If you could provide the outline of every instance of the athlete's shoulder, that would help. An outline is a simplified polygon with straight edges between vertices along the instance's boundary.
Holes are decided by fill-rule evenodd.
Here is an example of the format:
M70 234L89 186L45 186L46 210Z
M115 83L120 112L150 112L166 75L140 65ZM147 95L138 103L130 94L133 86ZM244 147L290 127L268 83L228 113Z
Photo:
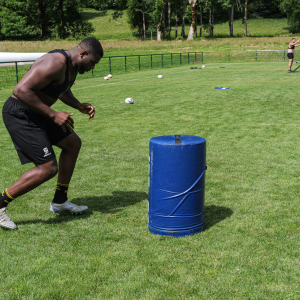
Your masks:
M58 52L54 52L52 53L48 53L41 57L42 58L44 63L49 63L54 64L60 66L66 66L66 58L62 53Z
M42 56L38 59L35 62L32 66L32 69L42 69L51 73L56 73L65 72L67 66L66 63L66 58L63 54L58 52L53 52L55 53L48 53Z

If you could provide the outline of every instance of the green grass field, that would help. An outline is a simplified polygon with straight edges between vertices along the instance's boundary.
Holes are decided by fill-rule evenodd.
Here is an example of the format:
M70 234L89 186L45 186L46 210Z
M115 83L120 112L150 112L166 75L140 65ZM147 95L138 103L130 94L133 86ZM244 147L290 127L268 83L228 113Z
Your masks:
M77 82L72 92L83 102L91 102L96 108L96 118L92 121L74 110L75 130L84 141L69 191L70 200L77 204L89 205L89 211L81 216L54 216L48 211L55 189L56 178L10 203L8 214L19 227L17 231L0 230L2 260L0 270L0 299L187 299L300 299L299 224L299 175L299 125L300 104L297 99L300 73L287 74L287 63L278 62L266 63L207 63L205 69L191 70L189 66L114 76L108 83L101 78L83 79ZM163 237L148 232L148 144L151 137L171 134L186 134L204 137L207 141L207 161L205 211L206 226L203 233L183 238ZM9 136L1 120L0 128L1 140L1 191L12 183L32 165L21 166ZM1 89L0 107L12 91ZM58 102L53 108L59 111L74 111ZM132 97L136 104L128 105L123 102L128 97ZM215 90L214 86L230 86L230 90ZM156 78L159 73L165 75L161 81Z

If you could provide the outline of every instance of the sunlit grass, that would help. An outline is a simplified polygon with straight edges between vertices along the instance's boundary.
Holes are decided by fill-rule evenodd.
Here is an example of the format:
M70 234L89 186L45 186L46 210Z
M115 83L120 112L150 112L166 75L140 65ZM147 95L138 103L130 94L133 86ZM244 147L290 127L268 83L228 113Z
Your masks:
M191 70L189 66L114 76L109 82L101 78L85 79L76 82L72 92L80 101L92 103L96 108L96 118L88 122L87 117L59 102L52 107L58 111L74 112L75 128L83 143L69 191L70 200L77 204L88 204L89 210L81 216L53 216L49 211L49 204L54 194L55 178L11 203L7 212L20 228L16 232L0 230L2 260L0 270L0 299L71 299L238 299L299 299L299 280L300 272L299 249L300 245L299 198L299 125L300 103L294 99L299 90L298 81L300 73L287 74L287 63L207 63L205 69ZM203 233L183 238L174 238L152 235L148 230L147 220L148 204L148 155L149 139L154 136L174 134L177 133L201 136L207 139L207 167L205 209L206 228ZM2 168L0 186L2 190L16 180L30 165L21 166L7 131L0 120L0 163ZM1 89L0 101L5 101L12 91ZM132 97L136 104L128 105L123 102L128 97ZM214 86L229 86L230 90L215 90ZM158 74L164 74L163 80L156 79Z

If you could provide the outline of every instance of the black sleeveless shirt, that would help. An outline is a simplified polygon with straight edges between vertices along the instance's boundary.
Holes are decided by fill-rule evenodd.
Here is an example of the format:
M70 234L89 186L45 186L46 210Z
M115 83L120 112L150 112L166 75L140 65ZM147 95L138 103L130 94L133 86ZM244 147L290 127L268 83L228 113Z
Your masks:
M54 50L49 52L50 53L59 53L63 54L66 58L66 65L65 78L64 82L60 85L52 85L50 84L46 86L39 91L43 92L46 95L52 98L57 99L58 99L61 94L68 91L71 88L75 81L77 74L77 70L76 72L74 80L71 82L69 80L69 62L67 53L62 49L58 50Z

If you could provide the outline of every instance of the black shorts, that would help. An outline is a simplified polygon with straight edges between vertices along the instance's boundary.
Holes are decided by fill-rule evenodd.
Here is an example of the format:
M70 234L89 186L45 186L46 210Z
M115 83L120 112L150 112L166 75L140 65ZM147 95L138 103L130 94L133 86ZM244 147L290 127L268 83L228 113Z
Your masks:
M55 159L55 154L52 145L55 145L62 140L71 134L71 132L67 130L67 132L63 132L62 128L56 124L50 119L30 109L19 100L15 98L11 97L4 104L2 112L4 123L11 137L20 159L21 163L24 164L32 162L36 164L43 164Z
M293 59L294 58L294 54L292 53L287 53L287 57L290 59Z

